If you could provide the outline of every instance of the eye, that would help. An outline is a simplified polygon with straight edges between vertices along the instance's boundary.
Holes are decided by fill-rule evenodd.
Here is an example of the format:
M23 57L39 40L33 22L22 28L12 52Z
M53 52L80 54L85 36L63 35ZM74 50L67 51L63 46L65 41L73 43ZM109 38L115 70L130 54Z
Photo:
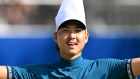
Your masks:
M65 30L63 31L67 31L69 30Z
M69 31L65 29L65 30L62 31Z
M68 29L62 29L63 32L68 32Z
M82 31L80 30L82 29L77 29L76 31L77 33Z

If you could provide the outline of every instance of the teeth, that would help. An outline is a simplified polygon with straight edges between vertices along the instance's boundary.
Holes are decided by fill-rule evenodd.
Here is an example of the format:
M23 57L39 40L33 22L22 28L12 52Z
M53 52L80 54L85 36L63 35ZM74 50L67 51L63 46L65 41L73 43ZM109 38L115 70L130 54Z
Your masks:
M70 45L74 45L74 43L69 43Z
M75 44L73 43L68 43L71 44Z
M75 45L75 43L67 43L70 45Z

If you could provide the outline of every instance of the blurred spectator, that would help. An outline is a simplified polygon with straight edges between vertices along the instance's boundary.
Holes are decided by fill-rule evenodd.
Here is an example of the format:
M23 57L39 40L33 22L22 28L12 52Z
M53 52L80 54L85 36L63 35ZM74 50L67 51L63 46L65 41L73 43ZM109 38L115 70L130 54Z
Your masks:
M18 24L32 24L32 20L30 19L34 19L30 17L36 17L37 14L38 16L38 6L36 5L25 5L15 4L13 5L5 5L1 8L4 8L2 10L2 14L4 18L8 21L8 24L15 24L13 25Z

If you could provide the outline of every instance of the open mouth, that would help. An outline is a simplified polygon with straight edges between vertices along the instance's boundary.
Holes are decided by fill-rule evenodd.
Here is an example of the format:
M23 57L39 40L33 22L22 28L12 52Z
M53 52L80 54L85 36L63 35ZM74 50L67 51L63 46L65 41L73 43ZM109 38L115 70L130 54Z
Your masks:
M67 45L71 48L75 48L73 47L77 46L77 43L73 42L67 42Z
M78 45L75 43L68 43L68 45Z

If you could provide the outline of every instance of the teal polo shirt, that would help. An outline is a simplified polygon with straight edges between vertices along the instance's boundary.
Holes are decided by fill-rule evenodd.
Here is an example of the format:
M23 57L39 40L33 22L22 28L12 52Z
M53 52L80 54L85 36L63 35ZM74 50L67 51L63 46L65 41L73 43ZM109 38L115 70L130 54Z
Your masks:
M85 59L80 56L73 60L66 60L62 58L61 57L56 63L47 65L47 64L30 65L22 66L7 66L8 72L8 78L11 79L135 79L132 72L131 65L131 60L125 60L111 59L107 59L89 60Z

